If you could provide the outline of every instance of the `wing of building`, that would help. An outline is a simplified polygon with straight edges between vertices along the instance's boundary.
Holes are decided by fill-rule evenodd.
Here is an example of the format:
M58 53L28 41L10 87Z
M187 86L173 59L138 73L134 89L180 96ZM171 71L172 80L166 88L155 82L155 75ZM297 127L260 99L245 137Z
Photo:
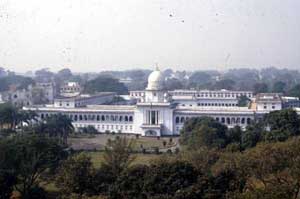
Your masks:
M203 90L186 90L164 91L164 78L162 73L157 69L149 75L147 88L142 91L130 91L130 97L136 99L137 103L133 105L102 105L113 97L114 93L107 93L93 97L81 98L76 97L70 98L59 98L54 100L55 104L40 107L34 106L24 107L25 110L32 110L36 111L41 119L45 118L51 115L60 113L68 116L72 119L74 127L77 129L82 127L93 126L100 132L116 132L130 134L139 134L143 136L153 136L178 135L186 120L193 117L209 116L229 127L240 126L244 128L254 120L258 120L271 111L283 109L284 103L281 94L276 93L268 94L258 94L255 99L251 91L237 91L221 90L217 91ZM239 98L243 96L252 100L248 107L238 107Z

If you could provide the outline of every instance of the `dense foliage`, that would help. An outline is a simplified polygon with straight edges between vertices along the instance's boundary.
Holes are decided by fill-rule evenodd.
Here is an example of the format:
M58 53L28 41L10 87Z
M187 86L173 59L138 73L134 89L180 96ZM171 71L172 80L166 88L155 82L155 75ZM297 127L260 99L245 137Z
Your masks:
M84 91L86 93L106 92L115 92L119 94L127 94L128 92L128 90L124 84L119 82L118 80L108 76L100 75L102 76L99 76L95 79L89 81L85 84Z

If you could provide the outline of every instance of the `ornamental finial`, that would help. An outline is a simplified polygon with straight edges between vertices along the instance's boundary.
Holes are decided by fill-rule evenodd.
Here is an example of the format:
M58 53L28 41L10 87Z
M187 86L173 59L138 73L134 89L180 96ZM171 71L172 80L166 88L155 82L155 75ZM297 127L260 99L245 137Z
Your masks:
M159 68L158 63L155 64L156 66L155 70L158 71L159 71Z

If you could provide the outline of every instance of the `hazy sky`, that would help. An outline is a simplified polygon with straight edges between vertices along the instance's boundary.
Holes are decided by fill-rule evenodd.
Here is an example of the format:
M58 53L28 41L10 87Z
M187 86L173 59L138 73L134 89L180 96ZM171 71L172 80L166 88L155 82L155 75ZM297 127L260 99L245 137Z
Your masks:
M0 0L0 66L13 70L23 71L36 69L42 67L48 67L55 71L64 67L68 67L75 71L94 71L136 68L154 68L155 63L159 64L161 68L185 69L189 70L198 69L225 69L233 67L260 67L273 66L295 68L300 68L300 0Z

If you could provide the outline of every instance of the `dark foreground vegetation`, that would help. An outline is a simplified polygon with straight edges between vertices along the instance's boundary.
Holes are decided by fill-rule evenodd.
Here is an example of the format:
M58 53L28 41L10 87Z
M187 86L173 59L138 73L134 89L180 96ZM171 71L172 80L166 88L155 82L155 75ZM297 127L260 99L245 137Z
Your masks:
M135 156L132 152L133 141L120 136L113 140L109 140L103 153L103 158L100 167L95 167L86 152L79 153L68 148L66 140L73 129L69 120L61 115L51 117L40 123L31 122L34 118L33 113L29 114L13 108L8 105L1 105L0 110L1 137L0 142L0 198L42 199L47 198L68 198L143 199L194 199L235 198L239 199L258 198L280 199L285 198L299 198L300 184L300 161L299 116L292 110L283 110L270 113L260 121L255 121L244 131L237 127L229 129L210 118L192 118L186 122L180 136L181 150L158 155L150 164L135 162ZM12 110L14 115L19 115L18 120L9 117ZM20 126L21 121L28 121L26 127Z

